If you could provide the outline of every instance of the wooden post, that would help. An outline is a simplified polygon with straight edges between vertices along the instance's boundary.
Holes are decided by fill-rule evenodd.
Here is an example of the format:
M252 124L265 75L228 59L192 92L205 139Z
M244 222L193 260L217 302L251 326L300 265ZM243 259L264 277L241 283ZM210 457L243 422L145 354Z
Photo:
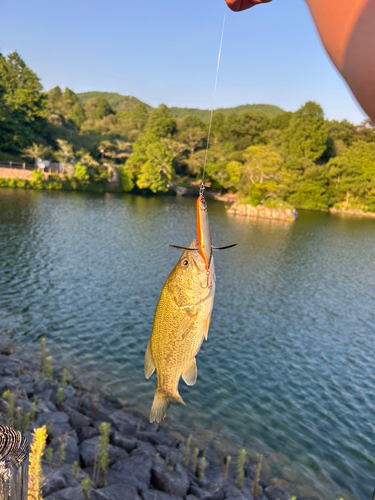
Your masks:
M22 168L25 169L25 164L24 162Z
M27 500L28 484L28 457L29 453L28 446L26 439L22 436L20 432L6 426L0 425L0 500Z

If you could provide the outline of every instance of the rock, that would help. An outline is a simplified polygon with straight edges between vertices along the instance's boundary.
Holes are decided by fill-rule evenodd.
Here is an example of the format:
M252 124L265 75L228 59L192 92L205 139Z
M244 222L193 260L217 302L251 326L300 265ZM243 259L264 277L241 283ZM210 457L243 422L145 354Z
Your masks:
M167 453L165 455L165 460L166 464L176 468L177 463L181 464L184 457L184 455L177 449L168 449Z
M205 467L204 472L203 478L201 486L206 486L217 487L222 488L223 484L223 480L224 468L220 465L215 462L206 462L207 466Z
M198 497L194 496L196 495L189 494L186 496L186 500L199 500Z
M68 385L63 388L63 392L64 398L69 400L70 399L74 397L76 395L76 391L72 386Z
M67 404L63 405L64 412L68 415L69 421L69 423L73 429L77 430L81 428L90 426L93 422L90 418L75 410L66 405Z
M147 442L137 441L137 447L129 454L134 455L138 455L145 454L154 457L157 455L157 451L155 447L151 444Z
M99 437L94 437L89 439L82 442L79 446L79 450L82 460L86 467L92 466L94 465L95 457L99 449ZM121 448L112 445L108 445L108 453L110 465L114 463L127 457L127 452Z
M253 481L255 481L254 480L256 476L257 466L255 465L251 465L247 468L246 473L246 477L247 477ZM259 478L258 483L263 489L270 485L265 476L261 470Z
M52 389L46 389L46 390L39 392L34 391L35 395L45 403L50 401L52 393Z
M73 468L71 464L64 464L61 468L60 470L62 471L68 487L72 487L79 486L86 477L87 476L86 472L85 472L79 467L75 474L73 474L72 470Z
M121 448L122 448L129 453L137 447L137 441L135 438L131 438L122 436L119 432L115 431L111 434L111 438L112 444Z
M174 495L171 495L167 493L156 490L149 490L142 493L143 500L182 500L182 497ZM191 497L196 498L192 496L191 494Z
M68 464L72 464L76 461L79 462L80 458L79 449L77 444L78 440L77 436L75 432L71 433L71 434L63 436L58 440L52 444L54 452L53 461L58 464L61 459L60 454L60 448L62 441L66 445L64 463Z
M265 496L266 496L268 500L287 500L291 497L281 486L277 485L270 485L264 490Z
M58 469L53 469L48 466L43 465L43 474L45 478L45 482L43 483L42 490L43 497L47 496L56 491L67 487L68 485L65 477L62 470Z
M189 487L189 479L186 470L178 464L174 470L170 470L165 464L160 461L155 461L152 470L152 478L151 480L154 487L169 494L185 497Z
M136 488L131 486L125 489L123 485L112 485L101 489L96 490L91 492L90 499L91 500L141 500L137 492Z
M209 491L204 489L200 488L198 484L191 484L188 491L189 491L189 495L197 497L200 500L209 500L211 496Z
M0 394L2 394L4 390L16 391L20 385L18 380L19 379L8 376L3 376L5 377L0 377Z
M39 427L45 424L50 427L49 431L49 436L52 440L60 436L67 434L72 430L68 422L68 415L63 412L58 412L54 411L56 412L43 413L37 416L37 426Z
M150 457L145 455L141 457L139 456L130 456L127 458L119 461L115 463L112 467L113 470L122 473L123 475L133 479L139 489L147 489L150 484L151 476L151 471L153 464L153 459Z
M97 428L91 427L83 427L77 431L78 439L80 443L91 438L99 435L99 431Z
M106 476L106 482L108 487L115 484L117 485L119 484L126 487L135 487L138 489L140 485L139 480L130 476L124 474L120 472L109 469ZM148 485L144 484L143 487L146 491Z
M167 454L170 450L170 447L165 445L156 445L155 447L157 451L163 459L165 459ZM181 455L183 456L182 452Z
M53 493L44 498L44 500L85 500L85 498L80 486L76 486L78 487L68 487Z
M171 447L175 445L175 441L173 438L169 437L163 432L139 432L136 437L137 437L137 440L150 443L153 445L166 445Z
M155 423L151 424L142 414L135 412L128 411L121 409L111 413L110 416L113 421L120 432L126 435L136 436L138 432L156 432L158 428L158 424Z
M255 207L249 204L234 203L228 210L228 214L250 216L250 217L261 218L273 219L286 221L293 222L298 219L298 212L294 209L272 208L268 208L262 205L258 205Z

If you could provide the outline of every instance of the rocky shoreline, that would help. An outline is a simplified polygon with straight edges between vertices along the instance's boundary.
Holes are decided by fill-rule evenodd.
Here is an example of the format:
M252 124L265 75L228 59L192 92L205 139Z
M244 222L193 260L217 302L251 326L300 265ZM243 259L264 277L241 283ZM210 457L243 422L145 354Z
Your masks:
M234 203L227 211L228 214L233 215L249 216L251 217L269 219L286 221L291 222L295 222L298 218L298 212L294 209L269 208L262 205L255 206L248 204Z
M375 213L373 212L364 212L363 210L357 209L353 209L345 210L344 208L340 209L334 208L329 208L328 211L330 214L349 215L359 217L371 218L375 218Z
M56 366L50 380L43 380L38 362L23 357L21 352L13 352L15 347L7 345L0 346L0 387L2 395L7 390L14 394L14 408L20 408L23 415L32 415L32 419L22 431L29 444L32 438L31 433L34 428L46 425L48 434L47 449L43 459L43 473L45 480L42 490L43 500L226 500L253 500L257 465L246 460L243 468L244 474L242 488L238 489L238 456L232 456L229 466L217 457L211 449L187 448L187 440L180 434L155 423L151 424L143 413L125 406L121 400L104 395L68 373L67 383L63 386L63 369ZM110 443L108 447L109 465L106 477L106 486L102 488L96 475L94 464L99 442L99 427L102 422L109 422L111 426ZM279 485L277 479L266 478L261 471L258 483L258 500L290 500L292 493ZM0 401L0 423L6 424L10 406L3 397ZM93 491L83 493L82 483L89 477Z

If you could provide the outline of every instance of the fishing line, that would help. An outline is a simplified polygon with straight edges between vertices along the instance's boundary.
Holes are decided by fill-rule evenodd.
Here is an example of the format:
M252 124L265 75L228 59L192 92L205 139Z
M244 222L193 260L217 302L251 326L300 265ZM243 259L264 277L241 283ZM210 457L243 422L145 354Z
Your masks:
M204 181L206 165L208 153L209 144L211 131L212 121L216 91L220 64L221 55L223 38L225 25L226 15L226 6L225 4L224 16L223 20L221 37L219 50L217 66L214 90L211 109L210 116L209 128L208 133L207 144L205 156L204 166L201 185L201 190L204 189Z

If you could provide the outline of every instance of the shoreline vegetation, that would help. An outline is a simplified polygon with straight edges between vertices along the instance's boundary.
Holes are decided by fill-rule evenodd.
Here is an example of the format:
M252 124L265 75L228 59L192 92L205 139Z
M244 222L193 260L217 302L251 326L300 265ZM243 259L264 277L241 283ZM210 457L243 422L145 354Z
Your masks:
M34 431L43 428L47 435L46 441L41 444L43 449L41 475L33 480L41 486L41 492L44 500L102 500L107 497L116 500L220 500L227 498L266 500L297 500L296 487L286 481L273 477L266 458L252 450L241 449L220 438L218 443L206 444L201 436L188 435L187 429L173 430L166 421L161 425L151 424L143 413L92 385L80 375L72 374L66 367L56 365L48 352L45 339L41 339L40 355L30 352L23 352L5 337L1 335L0 346L0 387L3 397L0 401L0 423L19 429L31 445Z
M0 55L0 161L25 162L36 164L35 178L18 180L1 178L0 183L2 187L107 192L130 192L140 194L168 193L171 185L197 189L206 157L209 112L192 108L169 108L163 104L155 109L134 97L105 92L74 93L71 89L56 87L45 92L37 76L15 51L7 56ZM207 152L205 181L214 192L237 197L240 203L257 208L257 214L274 216L280 210L304 209L368 216L375 213L375 124L368 119L358 126L346 121L328 120L319 104L309 101L294 112L285 111L277 106L258 104L216 110L213 115L210 143Z

